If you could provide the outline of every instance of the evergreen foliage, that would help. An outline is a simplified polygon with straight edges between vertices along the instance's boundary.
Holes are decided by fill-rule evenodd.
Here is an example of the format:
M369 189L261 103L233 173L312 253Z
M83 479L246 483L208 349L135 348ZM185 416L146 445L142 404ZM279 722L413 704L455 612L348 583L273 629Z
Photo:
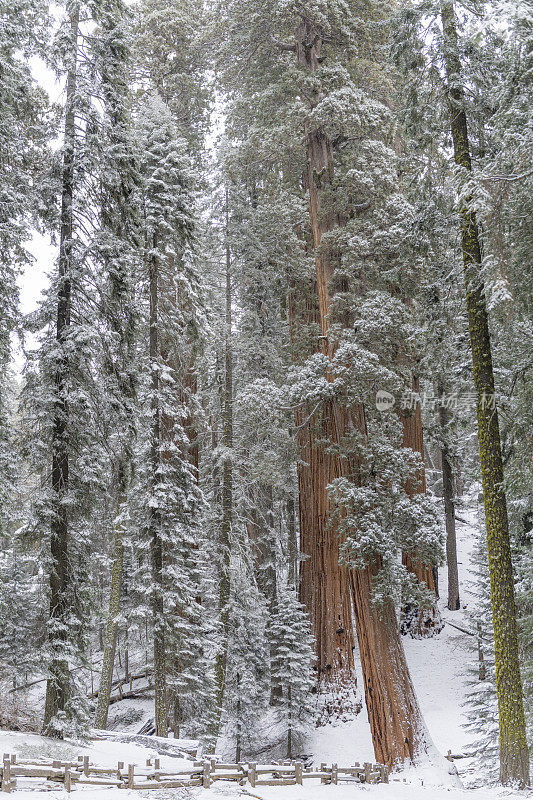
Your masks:
M432 584L444 556L441 498L450 546L450 518L480 485L479 430L487 509L475 547L474 606L468 610L475 641L467 715L479 772L491 782L498 772L498 700L502 742L517 728L496 689L504 673L496 668L504 628L496 610L496 637L491 618L489 554L495 598L504 584L492 565L494 509L506 492L529 742L533 737L532 567L533 492L530 424L532 347L532 33L526 4L416 0L400 4L375 0L223 0L212 4L187 0L68 0L49 18L42 0L20 0L15 7L0 2L0 665L5 685L47 681L43 729L53 737L85 736L90 718L103 727L126 721L110 698L137 673L153 683L156 734L195 737L239 760L263 750L300 755L311 726L359 710L354 652L356 634L376 752L389 764L414 755L425 739L399 634L397 609L403 631L441 630ZM494 415L475 412L480 364L472 374L469 326L476 358L492 349L494 397L500 420L502 468L498 481L487 481L486 448L495 442ZM31 240L35 233L49 237L58 254L38 308L22 319L18 286L34 265ZM51 104L38 80L50 68L65 91ZM525 747L520 747L521 774L503 749L501 777L525 779ZM472 300L487 323L482 347L473 322ZM22 372L11 357L16 338L24 344ZM375 400L382 392L395 401L386 411ZM515 626L513 605L506 597L507 624Z
M273 657L270 666L273 684L280 687L280 693L275 706L276 716L286 735L287 748L286 752L287 758L293 758L302 742L302 738L308 732L312 717L313 710L310 700L310 689L313 678L311 669L313 652L308 619L292 587L282 587L278 592L275 611L269 620L270 630L270 639L273 644Z

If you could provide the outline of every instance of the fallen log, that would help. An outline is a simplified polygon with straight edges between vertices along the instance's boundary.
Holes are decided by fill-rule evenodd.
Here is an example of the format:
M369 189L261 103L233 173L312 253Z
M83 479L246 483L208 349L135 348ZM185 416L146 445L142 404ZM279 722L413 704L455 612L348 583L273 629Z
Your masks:
M141 687L124 692L119 692L119 694L110 697L109 701L109 705L111 705L125 699L130 699L138 697L138 696L154 690L154 687L151 685L147 685L149 686Z
M91 732L91 738L99 740L109 740L127 743L134 743L154 750L160 754L194 761L198 753L199 747L199 741L190 739L171 739L160 737L111 731L99 729L93 729Z
M149 668L141 672L125 676L122 678L115 679L112 683L110 687L115 688L129 683L132 681L147 677L153 673L153 668ZM99 697L99 690L95 690L87 695L88 699L93 699Z

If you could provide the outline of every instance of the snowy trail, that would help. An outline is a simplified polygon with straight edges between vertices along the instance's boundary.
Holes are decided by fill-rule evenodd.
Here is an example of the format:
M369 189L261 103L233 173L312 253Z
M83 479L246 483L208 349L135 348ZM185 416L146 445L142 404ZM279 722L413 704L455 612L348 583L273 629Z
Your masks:
M344 786L326 786L260 787L244 792L234 788L219 785L209 790L196 790L194 793L198 800L213 800L215 796L232 800L241 797L245 800L250 795L261 800L349 800L355 798L368 798L368 800L503 800L508 797L529 799L533 796L533 791L520 792L502 788L459 789L434 785L414 778L410 780L367 786L363 784L352 784Z
M468 746L468 734L462 726L465 718L462 706L467 690L467 666L475 657L474 639L446 624L441 633L430 639L415 640L408 636L402 638L410 670L421 709L433 741L443 755L449 751L462 753ZM313 734L309 750L313 755L316 762L324 761L328 763L374 760L370 729L364 704L363 710L355 719L347 723L327 726L316 730ZM468 589L470 560L477 524L477 508L473 497L468 508L459 510L458 516L467 522L457 522L457 542L462 609L452 613L445 607L446 597L446 564L439 570L441 599L439 605L443 618L468 630L469 623L464 614L472 598ZM361 668L356 655L356 673L361 677ZM456 762L460 772L462 763Z

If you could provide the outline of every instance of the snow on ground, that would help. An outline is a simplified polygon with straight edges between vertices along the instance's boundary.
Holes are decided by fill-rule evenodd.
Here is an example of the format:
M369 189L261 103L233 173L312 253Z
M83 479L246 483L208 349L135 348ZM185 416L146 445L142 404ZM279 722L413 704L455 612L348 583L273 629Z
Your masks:
M266 787L262 786L252 789L248 787L234 787L217 783L211 790L198 790L194 792L196 800L214 800L217 796L222 800L233 800L241 796L246 800L250 795L261 800L503 800L507 798L529 800L533 795L531 791L521 792L500 788L486 788L475 790L460 789L433 785L412 779L407 782L399 781L378 785L350 784L334 786L324 786L314 782L312 786Z
M521 792L501 787L485 787L478 789L465 789L440 786L413 776L412 778L379 785L350 784L334 786L325 786L313 781L313 785L277 787L260 786L252 789L248 786L242 787L226 782L217 782L211 789L176 789L135 791L124 789L96 789L78 788L70 796L63 790L55 790L47 791L47 799L52 800L66 800L74 797L78 792L83 793L83 800L234 800L252 798L256 800L531 800L533 793L530 789ZM16 791L15 800L36 800L36 792Z
M235 800L252 796L258 800L352 800L365 797L369 800L501 800L533 797L531 789L521 792L501 787L463 788L446 772L449 762L444 761L440 766L425 765L394 773L388 785L347 784L327 787L314 780L302 786L276 787L261 786L254 788L219 781L210 789L178 789L134 791L130 790L79 788L85 800L167 800ZM474 638L446 624L442 632L431 639L419 640L403 637L404 647L422 712L435 745L442 754L468 752L468 736L463 726L468 664L476 658ZM16 753L21 757L75 758L86 753L95 764L110 765L120 761L142 765L157 754L155 750L136 744L111 741L95 741L85 746L46 739L36 735L0 731L0 752ZM366 708L349 722L328 725L314 730L305 747L315 764L335 762L342 766L374 759ZM474 492L465 507L458 510L457 534L462 609L456 613L445 609L446 591L446 568L440 569L441 612L445 621L469 629L469 622L465 613L473 600L468 589L470 556L474 543L477 524L477 504ZM124 701L110 708L113 729L136 731L151 712L151 698ZM162 769L178 769L187 762L170 756L160 756ZM66 792L58 789L46 793L51 800L66 800ZM17 791L16 800L35 800L35 793ZM457 760L455 764L464 777L468 767L468 760Z
M51 739L35 734L22 733L0 730L0 753L16 753L19 761L38 759L61 760L76 760L79 755L88 755L92 763L102 766L116 766L118 761L122 761L126 765L132 763L145 766L147 758L159 757L162 770L177 770L190 768L192 762L186 759L158 754L155 748L150 748L134 743L105 740L92 741L86 744L81 744ZM99 790L100 800L104 799L108 789ZM17 791L17 798L21 794Z
M474 638L447 624L434 638L417 640L405 635L402 640L421 710L434 743L444 756L450 749L454 754L468 752L468 735L463 726L466 712L462 706L467 692L467 666L476 656ZM350 722L318 728L314 733L306 751L313 754L315 762L348 764L354 761L373 761L374 757L370 729L364 704L361 713ZM475 540L478 510L475 491L468 499L467 506L457 511L457 516L466 522L456 521L459 577L461 592L461 610L452 613L446 608L447 580L445 564L439 571L441 599L439 605L443 619L468 630L470 626L465 614L472 599L468 589L471 578L469 571L471 553ZM361 677L361 668L356 655L356 673ZM459 771L465 762L456 761Z

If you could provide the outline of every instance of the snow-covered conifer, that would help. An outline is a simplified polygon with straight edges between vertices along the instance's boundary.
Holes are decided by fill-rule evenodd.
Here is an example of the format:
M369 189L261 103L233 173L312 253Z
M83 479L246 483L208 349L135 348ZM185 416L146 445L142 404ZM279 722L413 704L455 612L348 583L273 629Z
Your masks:
M297 753L297 748L301 745L303 736L308 732L314 710L310 702L310 690L313 680L312 662L313 658L313 650L308 618L292 587L278 589L275 611L271 615L269 621L269 637L273 645L273 655L270 666L272 677L272 683L280 688L280 694L276 697L275 714L281 727L286 736L286 757L293 758Z

